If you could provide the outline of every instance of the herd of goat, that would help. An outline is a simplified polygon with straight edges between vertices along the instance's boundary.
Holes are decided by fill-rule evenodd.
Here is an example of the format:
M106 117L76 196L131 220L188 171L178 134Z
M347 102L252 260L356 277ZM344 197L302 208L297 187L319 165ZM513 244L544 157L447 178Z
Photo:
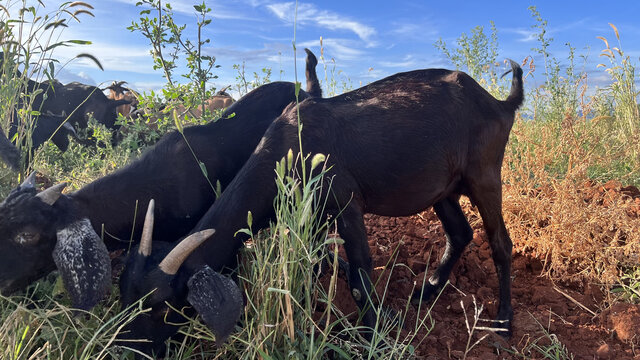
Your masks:
M165 340L177 333L184 316L171 309L187 308L186 315L198 313L220 342L232 332L243 308L243 298L236 282L224 274L236 267L236 254L248 237L236 231L247 226L247 212L252 212L254 229L267 226L275 215L273 204L277 194L274 166L292 150L295 158L301 143L305 154L327 154L326 175L333 185L318 192L325 205L321 216L334 218L348 258L347 277L352 296L361 311L363 326L373 328L375 320L371 281L372 262L362 215L371 213L388 216L407 216L433 207L448 237L443 259L422 290L413 295L416 301L431 299L443 287L473 232L458 202L461 195L469 197L480 213L489 240L499 282L499 304L496 324L505 336L510 335L513 317L511 302L511 242L502 217L501 165L515 113L523 101L522 69L511 60L512 88L506 100L496 100L465 72L430 69L399 73L335 97L323 98L315 70L317 58L307 49L306 88L297 95L294 82L273 82L255 89L235 102L224 93L207 104L224 103L225 110L216 122L184 128L184 133L170 132L134 162L71 193L63 194L64 182L38 192L33 173L0 204L0 289L4 295L21 289L57 268L74 306L86 310L99 303L111 285L111 263L108 251L130 247L129 239L140 240L138 247L132 247L119 283L123 308L151 292L144 302L152 314L135 318L121 336L150 341L126 343L146 353L163 354ZM93 106L93 117L113 130L117 106L131 106L122 83L113 83L111 99L95 88L77 86L77 94L66 99L66 89L43 101L63 98L79 109L67 120L71 126L67 131L57 115L42 115L33 134L33 146L42 144L36 134L42 130L63 151L75 128L86 126L84 106ZM223 191L217 199L210 181L219 182ZM297 162L298 172L314 170ZM148 208L144 222L136 213ZM0 143L5 161L10 150ZM207 179L194 155L207 168Z

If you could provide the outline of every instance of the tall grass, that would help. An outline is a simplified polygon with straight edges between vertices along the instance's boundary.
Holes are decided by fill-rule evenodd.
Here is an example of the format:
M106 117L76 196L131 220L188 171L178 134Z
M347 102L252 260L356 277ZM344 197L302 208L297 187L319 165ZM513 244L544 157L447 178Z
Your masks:
M433 324L429 317L429 310L416 319L414 329L404 330L400 327L406 320L404 311L395 319L390 319L383 307L375 307L378 315L374 341L370 344L360 336L361 328L351 321L357 317L344 315L335 305L336 290L339 274L338 261L329 261L329 267L321 272L323 261L337 257L337 246L343 241L330 235L331 223L319 216L322 212L324 199L318 196L322 189L330 188L323 163L318 157L308 165L317 173L306 181L296 172L292 153L276 166L278 195L275 201L276 218L268 230L255 235L251 232L252 218L248 215L249 229L242 230L254 236L241 255L242 260L239 272L247 303L238 333L232 335L228 342L215 351L215 357L225 359L338 359L409 358L414 355L415 347L422 340L417 337L419 332L423 338ZM196 339L214 341L215 337L209 329L194 321L192 330L185 334ZM320 281L323 276L329 281Z
M69 299L65 296L60 295L59 283L42 281L29 288L25 296L0 297L0 315L3 321L0 327L0 358L9 360L28 359L120 359L122 350L112 345L118 332L130 321L143 311L139 308L129 312L118 312L115 292L106 303L115 305L99 306L91 312L87 312L70 308ZM55 280L55 275L49 277Z

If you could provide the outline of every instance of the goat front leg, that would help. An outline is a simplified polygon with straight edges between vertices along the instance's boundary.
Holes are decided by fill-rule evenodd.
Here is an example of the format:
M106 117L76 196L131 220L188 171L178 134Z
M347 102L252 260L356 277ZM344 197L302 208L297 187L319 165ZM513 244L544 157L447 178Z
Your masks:
M372 335L371 329L375 328L376 318L373 308L370 276L372 269L372 263L362 211L358 205L351 203L344 210L337 220L338 232L344 241L344 246L349 263L348 270L349 285L353 297L357 305L361 312L363 326L370 328L364 331L364 337L371 341Z
M439 265L422 289L423 290L414 292L412 299L414 303L423 300L430 300L438 294L446 283L448 279L453 267L460 257L467 244L472 240L473 232L459 204L459 195L454 195L440 201L433 206L436 214L440 220L445 231L447 240L444 253Z

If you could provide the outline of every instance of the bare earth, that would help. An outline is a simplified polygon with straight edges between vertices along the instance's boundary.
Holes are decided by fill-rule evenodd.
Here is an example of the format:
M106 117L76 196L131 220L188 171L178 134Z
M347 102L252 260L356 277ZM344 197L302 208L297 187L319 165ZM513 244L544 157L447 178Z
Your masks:
M640 359L640 305L616 304L608 309L602 309L604 295L598 286L586 283L578 284L555 283L542 275L543 260L524 255L514 248L512 269L514 318L513 335L508 341L492 333L466 355L466 359L522 359L505 350L514 349L521 351L529 344L537 340L542 346L550 343L544 332L555 335L576 359ZM497 312L498 284L489 246L481 226L476 226L473 238L453 272L450 281L454 286L446 288L431 312L435 325L424 341L418 342L424 336L418 336L414 342L418 356L424 359L463 359L469 336L460 302L464 304L468 321L473 322L474 307L473 296L484 309L480 316L485 319L494 319ZM397 251L395 263L404 265L394 267L388 286L386 303L397 310L403 310L412 291L414 282L421 284L428 264L431 274L443 252L445 239L441 225L434 213L430 210L418 215L401 218L391 218L367 215L366 222L374 267L374 279L380 278L377 288L378 294L383 294L389 272L387 266L392 254ZM336 301L339 308L348 314L356 310L345 281L339 280ZM637 209L628 215L637 218L640 214L640 192L634 188L625 188L637 205ZM417 306L411 305L406 316L405 329L413 329L417 315ZM471 344L489 332L476 330ZM468 203L463 206L469 218L476 216ZM544 358L538 353L527 353L532 358ZM482 322L477 326L491 326L491 322ZM593 192L608 190L601 188Z

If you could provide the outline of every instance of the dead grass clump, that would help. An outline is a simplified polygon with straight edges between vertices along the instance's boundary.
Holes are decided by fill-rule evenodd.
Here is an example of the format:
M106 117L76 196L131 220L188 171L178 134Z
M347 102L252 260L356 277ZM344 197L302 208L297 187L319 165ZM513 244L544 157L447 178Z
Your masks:
M504 216L516 249L542 259L544 263L543 272L551 278L561 280L585 280L605 284L617 283L624 272L637 265L640 259L640 194L635 186L623 188L621 182L611 180L602 186L589 179L594 167L613 167L615 158L630 158L625 152L632 150L616 144L615 139L605 135L606 128L593 121L580 120L558 123L526 122L520 121L515 125L510 145L506 154L503 172L504 186ZM630 171L630 175L637 174L637 167ZM607 159L602 155L612 155Z

